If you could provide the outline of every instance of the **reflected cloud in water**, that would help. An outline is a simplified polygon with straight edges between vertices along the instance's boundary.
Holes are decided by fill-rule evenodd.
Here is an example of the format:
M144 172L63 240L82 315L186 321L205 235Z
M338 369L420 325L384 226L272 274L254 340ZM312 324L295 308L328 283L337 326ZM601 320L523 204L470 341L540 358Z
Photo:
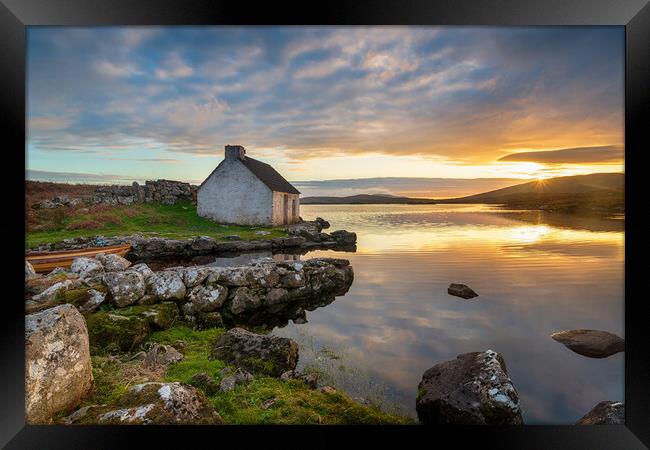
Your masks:
M355 280L348 293L327 306L308 313L308 323L276 329L275 334L296 336L299 330L310 335L318 345L337 345L347 350L347 362L389 387L392 398L405 411L413 415L418 383L423 372L435 363L454 358L461 353L491 348L503 353L511 376L520 394L526 423L573 423L601 400L623 400L623 354L597 360L581 357L554 342L548 335L559 330L581 328L601 329L623 336L623 299L624 235L595 219L574 218L578 226L570 227L571 215L556 220L556 224L527 222L491 206L475 205L309 205L302 208L301 214L306 220L324 216L334 228L358 232L357 253L313 252L306 256L338 256L350 259L355 271ZM466 283L480 294L475 300L465 300L447 295L446 289L450 282Z

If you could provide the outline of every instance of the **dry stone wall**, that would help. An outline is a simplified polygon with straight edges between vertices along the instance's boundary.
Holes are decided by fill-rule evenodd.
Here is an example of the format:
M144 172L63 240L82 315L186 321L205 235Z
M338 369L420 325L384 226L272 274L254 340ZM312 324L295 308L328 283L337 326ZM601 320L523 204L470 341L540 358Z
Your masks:
M134 181L131 186L123 185L99 186L94 193L93 199L93 203L122 204L126 205L136 203L153 202L165 204L174 204L180 201L196 201L196 193L197 187L183 182L168 180L147 180L143 186Z

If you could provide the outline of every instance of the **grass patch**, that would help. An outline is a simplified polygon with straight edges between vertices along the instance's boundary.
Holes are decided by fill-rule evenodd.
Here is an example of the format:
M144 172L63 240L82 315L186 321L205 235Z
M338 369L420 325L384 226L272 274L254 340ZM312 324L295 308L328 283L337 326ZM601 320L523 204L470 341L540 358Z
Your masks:
M216 239L221 239L227 235L237 235L245 240L284 237L286 233L283 227L251 227L232 225L222 225L196 215L196 206L188 202L182 202L174 205L164 205L156 203L148 203L133 205L98 205L86 206L82 205L72 208L60 208L49 210L30 211L27 223L26 245L29 249L43 244L57 242L70 238L101 235L107 236L124 235L139 233L145 235L156 235L161 237L177 239L186 239L197 236L209 236ZM266 235L254 234L260 230L270 233Z
M224 331L222 328L215 328L204 330L195 330L185 325L177 325L167 330L155 332L150 336L149 341L165 344L174 345L178 341L182 341L185 345L183 360L170 366L165 376L165 381L178 381L189 383L193 375L200 372L204 372L213 377L218 375L218 372L225 367L224 362L217 360L209 360L208 357L212 349L212 345L216 340Z
M367 425L382 424L414 424L412 419L383 412L377 408L358 404L341 392L325 393L309 389L303 382L295 380L283 382L276 378L264 377L255 379L246 386L238 386L231 392L213 396L211 400L222 417L228 424L363 424ZM266 409L262 408L262 403L273 398L274 403Z
M256 376L253 380L243 385L237 385L233 391L225 393L218 392L210 395L204 392L226 423L231 424L414 424L413 419L385 412L374 406L366 406L355 402L342 392L326 393L310 389L303 381L295 380L284 382L272 377ZM148 381L180 381L188 384L196 373L205 372L218 384L222 376L219 372L227 365L221 361L208 359L213 343L224 332L223 328L195 330L183 324L178 324L169 329L152 333L146 341L178 346L184 354L183 360L169 366L166 371L159 369L148 369L137 361L123 361L112 356L92 355L94 386L92 395L83 402L82 406L94 404L112 404L133 385ZM179 347L179 341L183 341L183 347ZM273 400L271 406L264 403Z

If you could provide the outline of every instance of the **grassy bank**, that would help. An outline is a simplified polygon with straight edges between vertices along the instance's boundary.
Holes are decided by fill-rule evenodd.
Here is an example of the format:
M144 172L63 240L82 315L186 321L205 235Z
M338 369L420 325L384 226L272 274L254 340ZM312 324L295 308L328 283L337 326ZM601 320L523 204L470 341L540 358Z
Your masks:
M325 393L310 389L303 381L295 380L283 382L276 378L257 375L246 385L238 385L232 392L220 393L200 385L195 385L207 396L227 424L412 424L412 419L384 412L375 407L362 405L353 401L342 392ZM192 377L197 373L203 372L212 377L217 386L221 379L221 371L227 364L218 360L208 360L212 345L223 329L194 330L182 325L177 325L167 330L154 332L147 341L176 345L182 340L183 360L164 369L146 369L141 362L133 361L122 362L116 357L93 356L94 390L92 396L85 400L84 405L111 403L135 384L147 381L177 381L192 384ZM264 403L271 400L273 404L265 408Z
M196 214L196 206L190 203L180 203L173 205L147 203L131 205L79 205L75 207L63 207L51 209L28 209L26 220L26 246L30 248L47 243L58 242L68 238L101 235L107 236L124 235L137 233L177 239L184 239L196 236L209 236L219 240L227 235L237 235L244 239L272 238L286 236L284 228L252 227L217 224ZM265 235L255 234L261 230L270 233Z

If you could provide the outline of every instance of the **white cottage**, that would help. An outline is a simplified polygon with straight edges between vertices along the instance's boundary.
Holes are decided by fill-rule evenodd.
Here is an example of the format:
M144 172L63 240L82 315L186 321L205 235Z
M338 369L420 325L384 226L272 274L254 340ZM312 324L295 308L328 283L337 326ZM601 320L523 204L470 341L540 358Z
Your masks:
M270 165L246 156L246 152L243 146L235 145L225 145L225 158L199 186L197 194L197 211L198 215L223 223L233 224L277 226L299 222L299 192Z

